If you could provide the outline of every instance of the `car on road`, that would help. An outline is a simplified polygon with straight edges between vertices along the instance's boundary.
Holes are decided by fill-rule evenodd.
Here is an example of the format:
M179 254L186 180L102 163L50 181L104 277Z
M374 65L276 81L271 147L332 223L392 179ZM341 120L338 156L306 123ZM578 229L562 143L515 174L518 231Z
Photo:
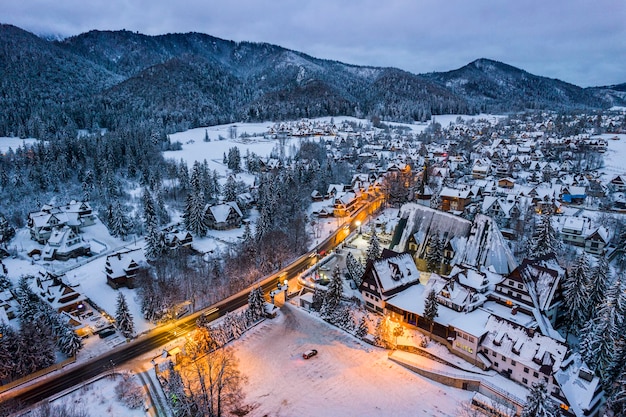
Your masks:
M318 353L316 349L312 349L305 351L302 355L304 359L308 359L314 356Z

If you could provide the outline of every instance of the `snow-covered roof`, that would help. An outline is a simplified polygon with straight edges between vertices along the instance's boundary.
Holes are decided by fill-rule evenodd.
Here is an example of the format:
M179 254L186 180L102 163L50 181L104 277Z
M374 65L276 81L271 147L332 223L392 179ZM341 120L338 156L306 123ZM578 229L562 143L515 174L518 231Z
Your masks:
M597 398L595 394L599 387L600 380L582 361L579 354L577 353L572 355L563 362L561 369L555 373L555 378L561 390L569 403L570 409L577 416L587 415L586 411L592 409Z
M490 268L498 274L508 274L517 267L517 263L509 247L496 224L490 217L478 213L473 222L454 215L417 204L411 203L402 206L398 216L407 219L397 246L404 250L407 246L409 237L413 235L416 242L419 246L418 253L422 253L431 235L445 236L447 241L451 244L455 252L451 265L464 264L480 269L483 267Z
M143 250L139 249L120 252L107 256L106 261L107 274L113 279L126 276L126 273L135 266L146 265L147 263Z
M477 309L470 312L464 313L458 313L456 318L452 319L448 324L454 327L454 328L479 338L483 336L487 332L486 327L487 322L491 314L487 311L481 309Z
M516 325L491 315L485 326L488 332L481 345L504 356L513 358L517 361L548 376L558 371L567 352L567 346L552 338Z
M407 253L403 253L392 257L386 258L373 262L372 267L381 287L381 292L387 292L397 288L409 285L419 280L420 274L411 255Z
M228 203L219 204L208 207L214 217L216 222L219 223L226 222L231 210L235 210L239 215L241 217L243 217L241 211L238 206L236 202L226 202Z

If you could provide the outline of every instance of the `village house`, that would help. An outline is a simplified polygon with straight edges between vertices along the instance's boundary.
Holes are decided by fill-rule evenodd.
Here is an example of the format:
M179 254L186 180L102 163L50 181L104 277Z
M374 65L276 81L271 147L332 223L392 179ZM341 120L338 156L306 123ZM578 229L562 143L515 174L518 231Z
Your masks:
M78 291L77 287L73 287L63 282L60 276L49 273L45 275L36 276L30 283L32 291L53 308L56 312L66 312L73 315L80 315L86 308L86 299L85 295Z
M408 287L412 285L419 280L420 274L416 267L410 254L406 253L401 254L385 249L384 248L381 258L375 261L368 261L359 289L365 301L365 304L368 309L382 313L385 307L385 301L390 297Z
M398 222L389 247L393 250L404 251L411 253L419 270L426 271L429 246L432 236L442 241L441 266L440 272L446 273L453 265L464 265L477 268L492 268L496 273L507 274L517 268L517 263L508 245L505 241L496 223L489 217L478 213L472 221L454 215L417 204L408 203L402 206L398 214Z
M593 255L599 255L603 254L610 242L611 238L611 234L610 230L602 226L594 226L591 219L587 217L578 217L568 216L557 219L557 222L561 238L564 243L584 248L584 251Z
M337 196L334 200L333 209L333 213L335 217L344 217L349 215L359 208L360 205L358 203L360 200L359 196L354 191L350 191Z
M27 225L30 230L31 238L41 244L46 244L52 233L52 229L68 225L75 233L79 233L81 228L95 224L96 219L88 202L73 201L64 205L56 206L44 205L40 211L29 213Z
M61 228L57 227L53 229L42 252L42 257L44 261L55 260L65 261L71 258L90 255L91 252L89 243L84 241L81 236L76 233L73 229L66 225Z
M472 201L472 196L471 189L468 187L457 189L449 187L443 187L440 193L442 211L448 211L462 213Z
M236 202L226 202L228 203L219 204L206 207L205 218L208 228L214 230L225 230L235 228L240 226L243 219L243 215Z
M190 247L193 241L193 237L190 232L173 227L169 229L164 230L163 236L165 245L170 248L186 247Z
M142 249L135 249L133 250L126 250L107 256L105 266L105 272L108 285L115 289L123 286L131 289L135 287L135 279L140 270L146 267L147 263Z

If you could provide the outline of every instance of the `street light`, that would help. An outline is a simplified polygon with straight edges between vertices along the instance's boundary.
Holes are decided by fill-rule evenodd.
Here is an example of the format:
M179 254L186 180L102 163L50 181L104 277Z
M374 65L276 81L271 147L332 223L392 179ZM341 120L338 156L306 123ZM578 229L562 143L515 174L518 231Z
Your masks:
M284 282L285 299L285 303L287 302L288 298L288 279L285 279Z
M361 233L361 221L359 220L358 219L355 223L356 227L357 225L358 231L359 236Z

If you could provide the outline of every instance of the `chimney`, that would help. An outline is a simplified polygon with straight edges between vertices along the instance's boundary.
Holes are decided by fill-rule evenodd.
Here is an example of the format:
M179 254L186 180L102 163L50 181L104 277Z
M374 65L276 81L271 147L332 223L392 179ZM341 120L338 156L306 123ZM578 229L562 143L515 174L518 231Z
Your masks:
M511 308L511 313L512 315L516 315L518 311L518 307L519 306L515 305Z

